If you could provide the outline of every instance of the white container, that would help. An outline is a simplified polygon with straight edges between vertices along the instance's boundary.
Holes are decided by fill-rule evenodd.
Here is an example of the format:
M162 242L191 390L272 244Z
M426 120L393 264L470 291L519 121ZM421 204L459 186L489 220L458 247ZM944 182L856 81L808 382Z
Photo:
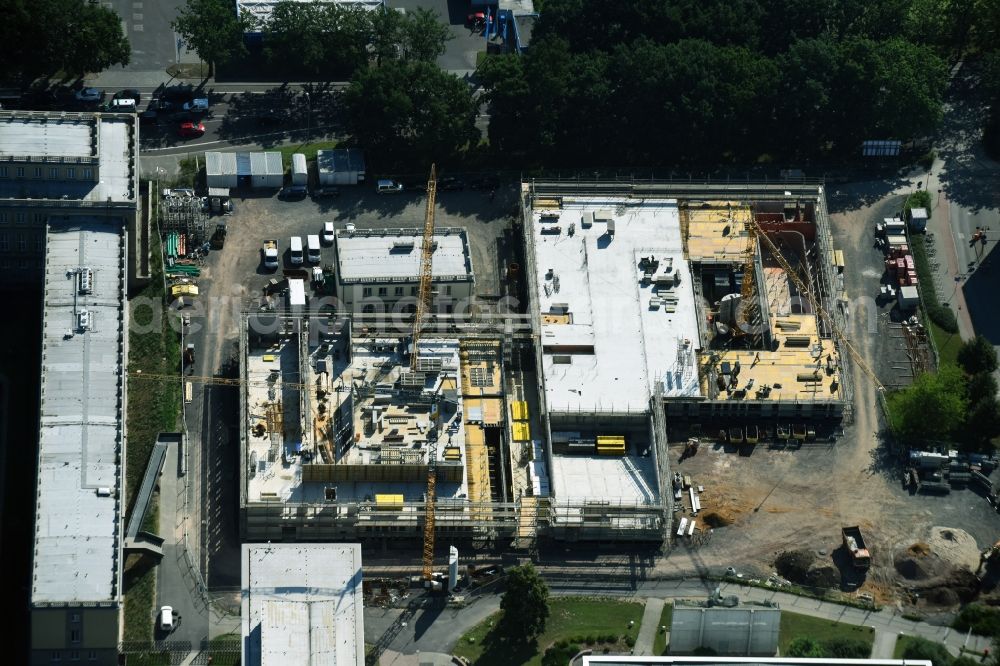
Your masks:
M308 172L307 161L305 155L301 153L296 153L292 155L291 177L291 181L293 185L307 185L308 181Z

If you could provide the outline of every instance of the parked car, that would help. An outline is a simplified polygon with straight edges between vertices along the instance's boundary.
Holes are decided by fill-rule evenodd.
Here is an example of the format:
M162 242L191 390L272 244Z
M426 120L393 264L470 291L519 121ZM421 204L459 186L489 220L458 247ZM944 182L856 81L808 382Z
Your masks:
M307 187L303 185L291 185L284 187L279 191L278 198L284 200L298 200L306 197L308 193Z
M80 102L91 103L96 103L101 101L104 95L104 91L97 88L89 87L78 90L75 94L75 99Z
M421 192L425 192L427 188L427 180L414 179L416 180L406 180L401 183L405 191Z
M110 101L107 106L107 110L113 112L123 112L134 113L137 109L136 102L131 98L115 98Z
M181 123L178 130L178 134L182 137L200 137L206 132L205 127L203 123L197 122L189 122L191 121Z
M339 196L340 192L339 188L334 186L326 186L315 188L312 192L312 198L331 198Z
M123 89L115 94L114 99L133 99L137 106L141 100L141 94L138 90L134 89Z
M206 98L196 98L183 104L181 108L185 111L202 112L208 111L209 107L209 100Z
M323 243L328 244L332 244L334 240L334 222L330 221L324 222L323 230L321 236Z
M380 179L377 183L377 193L382 194L388 194L401 192L403 189L403 185L396 181L389 179Z
M171 606L166 605L161 607L158 616L158 624L161 631L169 632L173 630L174 626L173 610Z

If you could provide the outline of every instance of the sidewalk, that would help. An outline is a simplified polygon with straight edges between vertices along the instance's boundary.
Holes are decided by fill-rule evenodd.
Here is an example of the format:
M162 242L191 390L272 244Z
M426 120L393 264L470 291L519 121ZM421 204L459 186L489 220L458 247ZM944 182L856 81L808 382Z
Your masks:
M634 653L641 655L649 655L653 654L653 647L661 613L665 604L665 600L661 598L647 598L639 632L634 647Z

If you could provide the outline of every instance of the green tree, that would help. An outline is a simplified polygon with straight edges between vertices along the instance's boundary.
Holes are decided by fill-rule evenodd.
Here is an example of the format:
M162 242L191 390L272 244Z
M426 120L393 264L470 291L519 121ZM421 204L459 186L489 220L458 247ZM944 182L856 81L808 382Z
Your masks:
M920 375L911 386L895 393L889 399L896 429L904 438L935 440L949 438L964 421L968 402L965 392L964 378L958 367L944 366L935 374L925 373Z
M997 355L993 346L983 335L977 335L976 337L963 343L959 350L957 358L958 362L967 373L971 375L985 372L990 373L996 370L998 366Z
M912 637L902 654L903 659L924 660L928 660L932 662L933 666L950 666L952 660L952 656L942 644L936 643L920 637Z
M448 26L440 21L436 12L423 8L417 8L407 15L406 19L403 23L404 55L408 59L432 62L445 51L447 41L454 38Z
M353 135L383 169L408 163L411 168L416 164L448 161L478 139L479 133L475 126L476 105L465 82L427 62L391 62L357 72L343 95Z
M293 0L284 0L275 4L264 28L265 49L269 60L273 62L297 62L313 73L319 73L328 62L327 7L317 2L297 2Z
M788 657L803 658L823 658L827 656L822 646L819 641L813 638L804 636L793 639L789 644L786 652Z
M967 386L967 393L972 401L982 397L992 397L997 395L998 389L998 384L992 373L980 373L974 375L969 378Z
M201 59L209 64L210 74L214 74L216 65L226 63L245 54L243 35L251 26L248 17L250 13L245 13L242 18L237 16L234 2L230 0L188 0L172 24L173 29L196 51Z
M123 31L121 18L116 12L97 3L81 0L11 0L4 6L4 20L0 28L0 78L19 79L27 83L39 76L61 73L75 77L94 72L99 72L113 65L126 65L130 62L131 51L128 40Z
M543 631L549 614L548 599L549 593L548 588L531 563L508 570L506 589L500 601L501 612L500 627L506 637L519 641L528 641Z
M980 635L1000 638L1000 610L980 603L971 603L962 608L951 626L959 631L968 631Z

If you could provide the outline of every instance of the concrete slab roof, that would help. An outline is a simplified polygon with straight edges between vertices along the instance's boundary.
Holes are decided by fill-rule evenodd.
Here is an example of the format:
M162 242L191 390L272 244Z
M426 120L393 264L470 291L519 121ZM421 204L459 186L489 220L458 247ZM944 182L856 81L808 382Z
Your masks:
M73 217L51 220L47 239L38 471L32 593L32 603L115 603L120 599L121 473L119 464L124 418L123 370L126 356L125 252L120 220ZM88 293L83 289L78 269L88 268Z
M267 666L289 664L318 664L326 666L360 665L364 663L362 565L360 544L243 544L241 549L242 573L242 663L248 666Z
M341 282L376 282L380 280L401 280L418 281L420 273L422 232L415 229L338 231L336 241L337 262ZM468 241L465 230L444 228L436 230L433 238L437 245L434 251L432 267L434 278L451 280L472 279L473 273Z

